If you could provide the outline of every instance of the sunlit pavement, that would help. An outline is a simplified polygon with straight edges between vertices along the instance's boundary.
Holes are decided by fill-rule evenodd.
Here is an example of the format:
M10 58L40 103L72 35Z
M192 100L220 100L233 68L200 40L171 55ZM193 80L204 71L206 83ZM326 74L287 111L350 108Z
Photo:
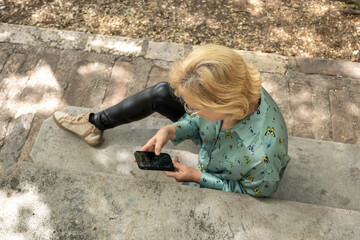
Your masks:
M43 121L51 116L54 111L70 106L74 106L101 109L108 107L145 88L166 80L172 63L188 54L194 46L169 43L156 43L150 41L44 29L0 23L0 172L4 177L0 184L0 235L8 239L56 239L60 238L87 239L170 239L177 235L170 235L162 227L178 232L178 239L220 239L289 239L308 238L341 239L342 235L349 239L353 239L360 234L358 209L347 207L351 204L346 190L340 188L339 193L320 189L312 194L322 201L320 205L337 207L332 208L292 202L261 201L253 205L253 198L229 194L221 201L211 199L219 192L201 189L202 197L190 198L200 190L164 183L158 189L143 180L109 177L84 172L63 166L63 170L43 167L32 163L13 165L17 162L34 162L30 155ZM353 153L346 162L344 180L350 189L360 182L360 164L354 154L359 153L360 137L360 64L356 63L316 59L290 58L279 55L240 51L244 58L260 70L264 79L264 86L278 103L284 115L290 136L344 143L348 144L334 145L337 152L345 151ZM142 190L136 188L140 185L148 186L154 198L141 195L146 201L147 211L139 206L143 203L137 198ZM214 221L222 216L221 211L235 212L243 226L232 223L230 212L220 221ZM292 230L281 228L279 225L301 220L305 221L300 227ZM245 216L238 217L245 212L253 219L260 218L261 226L256 226ZM175 213L170 211L172 204L165 201L168 197L177 204ZM358 188L353 187L354 201L360 201ZM304 202L301 198L291 196L284 200ZM124 195L124 191L136 191L135 195ZM335 199L336 205L328 204L328 198ZM93 183L91 179L102 179L100 184ZM173 197L174 193L181 194L185 199ZM333 165L329 164L329 171L336 173ZM233 207L224 208L221 204L233 204ZM326 176L328 184L333 182L331 176ZM172 186L176 190L172 192L164 186ZM145 230L149 233L148 237L139 233ZM171 226L182 222L188 222L182 226ZM314 177L314 181L321 179L324 175ZM91 193L91 188L96 188L98 192ZM68 218L73 212L79 215ZM184 232L193 229L192 235ZM302 194L308 194L305 186ZM62 204L56 201L56 196L61 200ZM161 206L162 210L157 211L156 206ZM168 220L165 213L171 212ZM93 217L86 219L86 213ZM343 219L341 225L336 219ZM75 188L65 188L75 184ZM57 138L56 134L49 142ZM118 189L118 185L127 185ZM276 213L268 206L274 207Z

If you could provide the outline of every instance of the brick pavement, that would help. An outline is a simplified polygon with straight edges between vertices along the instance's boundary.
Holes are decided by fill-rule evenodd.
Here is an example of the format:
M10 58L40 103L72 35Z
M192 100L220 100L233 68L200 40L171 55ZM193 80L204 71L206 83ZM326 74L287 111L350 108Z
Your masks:
M193 46L168 43L156 43L151 41L51 30L4 24L0 24L0 97L1 101L0 122L0 171L16 161L30 161L29 155L43 120L49 117L55 111L70 105L101 109L111 106L124 98L161 81L166 81L171 64L191 51ZM360 145L360 93L360 63L355 63L317 59L289 58L273 54L269 54L239 51L245 59L259 69L264 79L263 85L272 95L279 105L285 117L290 135L301 137L355 144Z

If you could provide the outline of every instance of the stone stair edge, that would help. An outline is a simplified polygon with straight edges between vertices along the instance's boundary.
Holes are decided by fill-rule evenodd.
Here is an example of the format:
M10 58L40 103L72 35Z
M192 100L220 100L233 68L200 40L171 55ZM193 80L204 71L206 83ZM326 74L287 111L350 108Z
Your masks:
M157 42L145 39L136 39L127 37L103 35L99 34L91 34L66 30L59 30L14 24L0 23L0 42L7 42L19 44L37 45L44 44L61 49L71 49L104 54L109 54L122 55L136 57L142 57L153 60L161 60L171 62L182 59L189 52L198 46L194 45L166 42ZM292 57L288 57L272 53L254 52L235 49L244 55L250 55L249 58L262 62L268 60L272 62L281 61L285 61L284 67L274 71L283 74L289 69L309 74L315 74L335 76L341 76L353 78L360 78L360 63L317 58ZM263 70L263 72L275 72L270 70L270 71Z
M28 167L37 168L43 167L42 168L58 171L72 172L76 173L85 174L89 176L91 175L100 176L119 179L125 179L129 181L140 182L153 182L158 184L163 183L161 184L166 184L174 186L178 186L177 185L176 183L164 182L159 181L140 178L131 178L124 175L113 174L111 173L100 172L85 170L70 168L66 168L47 165L40 165L33 162L19 161L21 162L16 162L3 170L0 174L0 182L3 176L4 177L8 175L10 175L18 168L20 168L24 166L24 168L30 168Z
M77 169L68 169L59 167L49 166L39 166L32 162L16 162L4 171L0 173L0 181L9 174L15 171L19 168L24 167L24 169L35 168L42 168L54 171L59 171L75 173L80 173L87 176L104 177L122 180L131 181L139 183L149 184L154 183L158 185L163 185L168 186L172 188L191 188L196 189L197 192L202 192L202 194L206 194L206 192L213 193L218 192L222 194L222 197L239 198L254 198L254 200L262 202L274 202L278 201L283 203L300 205L304 207L317 208L338 212L347 212L350 214L359 214L360 211L350 209L333 207L315 204L286 200L274 198L258 198L250 196L245 194L241 194L229 192L224 192L217 190L204 188L200 188L185 186L181 185L181 183L177 183L165 182L153 180L137 178L131 178L121 175L90 171L86 171Z
M317 143L326 143L333 144L341 146L341 145L345 146L344 145L354 148L358 148L360 151L360 146L356 144L348 143L337 142L329 140L324 140L308 138L302 137L292 136L288 136L288 138L294 140L307 141Z

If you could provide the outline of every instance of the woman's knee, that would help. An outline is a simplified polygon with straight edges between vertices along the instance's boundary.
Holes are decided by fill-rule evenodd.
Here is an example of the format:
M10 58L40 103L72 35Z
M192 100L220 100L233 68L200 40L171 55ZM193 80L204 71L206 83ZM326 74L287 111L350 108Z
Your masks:
M155 100L157 101L161 101L171 96L173 91L168 82L161 82L152 87L152 94Z

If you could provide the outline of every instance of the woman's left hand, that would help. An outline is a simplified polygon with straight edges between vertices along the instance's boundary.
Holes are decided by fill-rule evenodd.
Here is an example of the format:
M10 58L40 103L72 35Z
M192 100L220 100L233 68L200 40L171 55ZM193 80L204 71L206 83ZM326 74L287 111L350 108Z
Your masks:
M174 178L177 182L196 182L196 183L200 184L201 176L201 171L189 166L181 164L179 161L178 155L173 159L173 163L175 167L175 171L163 171L166 176Z

